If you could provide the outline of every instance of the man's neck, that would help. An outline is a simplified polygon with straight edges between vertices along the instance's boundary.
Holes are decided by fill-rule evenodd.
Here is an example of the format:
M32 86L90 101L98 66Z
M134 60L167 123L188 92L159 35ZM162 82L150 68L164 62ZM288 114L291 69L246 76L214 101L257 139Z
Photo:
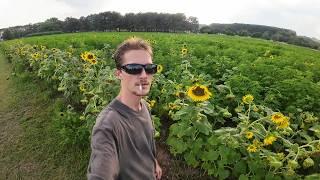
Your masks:
M120 93L117 97L117 99L135 111L141 111L142 107L141 108L141 103L140 103L142 98L138 96L127 96L123 94Z

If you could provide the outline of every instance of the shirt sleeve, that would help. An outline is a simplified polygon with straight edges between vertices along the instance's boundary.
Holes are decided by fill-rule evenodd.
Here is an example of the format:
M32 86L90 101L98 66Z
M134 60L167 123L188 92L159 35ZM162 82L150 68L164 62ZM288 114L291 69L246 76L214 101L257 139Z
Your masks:
M113 180L117 179L119 172L119 165L117 149L116 142L116 137L112 128L112 127L105 125L100 125L102 126L93 129L91 141L91 150L92 150L89 164L88 169L88 180Z

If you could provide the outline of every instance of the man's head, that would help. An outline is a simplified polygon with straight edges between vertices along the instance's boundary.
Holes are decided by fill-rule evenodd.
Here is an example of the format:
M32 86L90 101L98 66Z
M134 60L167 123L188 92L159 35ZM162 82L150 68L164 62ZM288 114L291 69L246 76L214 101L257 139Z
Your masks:
M153 55L152 48L149 44L142 39L138 38L130 38L121 43L117 48L113 56L113 58L115 61L115 63L117 68L121 67L122 64L123 66L123 55L127 52L131 50L145 50L151 57L151 59Z
M151 84L154 72L156 73L157 66L152 63L152 49L150 45L141 39L136 38L132 38L125 41L119 45L113 57L115 61L117 69L116 71L116 75L121 81L121 93L127 96L135 95L136 96L143 96L147 95L150 89Z

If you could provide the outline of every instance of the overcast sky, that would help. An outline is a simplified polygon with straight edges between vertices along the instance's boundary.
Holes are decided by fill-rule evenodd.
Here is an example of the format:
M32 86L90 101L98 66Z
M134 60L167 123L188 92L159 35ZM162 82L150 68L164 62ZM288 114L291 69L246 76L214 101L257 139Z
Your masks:
M156 0L65 0L1 0L0 5L0 28L19 25L24 25L38 22L42 22L51 17L56 17L63 21L67 17L73 17L77 18L91 14L108 11L115 11L123 14L131 12L135 13L142 12L184 13L187 16L196 16L201 24L220 23L237 23L256 24L273 26L290 29L296 31L298 35L303 35L320 39L320 0Z

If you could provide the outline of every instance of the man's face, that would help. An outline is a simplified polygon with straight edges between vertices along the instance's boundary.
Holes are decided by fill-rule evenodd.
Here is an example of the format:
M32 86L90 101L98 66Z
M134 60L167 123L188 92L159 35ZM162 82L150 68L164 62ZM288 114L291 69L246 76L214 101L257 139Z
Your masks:
M121 88L123 93L125 93L138 96L146 96L149 92L150 89L153 76L152 74L147 74L143 68L142 73L134 75L133 74L129 74L123 70L117 70L117 75L121 80ZM146 64L152 64L152 58L148 52L144 50L131 50L126 52L123 56L123 61L122 65L131 64L133 64L132 63L145 65Z

